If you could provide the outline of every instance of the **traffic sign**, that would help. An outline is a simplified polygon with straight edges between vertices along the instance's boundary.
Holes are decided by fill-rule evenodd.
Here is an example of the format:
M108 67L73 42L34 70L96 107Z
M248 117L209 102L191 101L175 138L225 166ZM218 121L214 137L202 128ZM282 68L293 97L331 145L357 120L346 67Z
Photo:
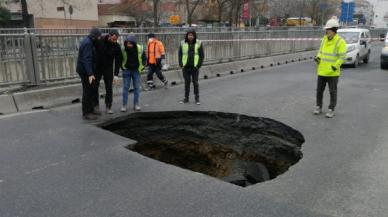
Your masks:
M353 18L355 11L355 2L352 0L343 0L341 4L341 12L340 21L344 23L351 23L353 22Z

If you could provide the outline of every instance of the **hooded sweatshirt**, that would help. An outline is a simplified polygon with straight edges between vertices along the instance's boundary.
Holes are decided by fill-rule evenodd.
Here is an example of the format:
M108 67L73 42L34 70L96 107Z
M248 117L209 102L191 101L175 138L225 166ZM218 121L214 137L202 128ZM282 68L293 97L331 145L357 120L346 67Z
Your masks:
M126 69L131 71L136 70L139 68L140 62L139 64L138 53L137 41L136 38L133 36L128 36L124 43L124 52L126 52L127 56L127 61L125 65ZM146 58L145 56L145 52L143 50L142 57L142 62L144 66ZM134 46L132 48L128 48L126 44L130 43Z
M185 39L184 41L189 44L188 57L187 63L185 67L186 68L194 68L194 63L195 49L195 45L197 41L197 36L195 30L190 30L186 32ZM202 43L199 49L199 60L197 68L199 69L202 66L204 58L204 53ZM182 46L180 46L179 51L179 64L182 68L183 67L182 58L183 54L182 53ZM191 32L194 36L194 40L191 42L190 41L189 43L188 36Z

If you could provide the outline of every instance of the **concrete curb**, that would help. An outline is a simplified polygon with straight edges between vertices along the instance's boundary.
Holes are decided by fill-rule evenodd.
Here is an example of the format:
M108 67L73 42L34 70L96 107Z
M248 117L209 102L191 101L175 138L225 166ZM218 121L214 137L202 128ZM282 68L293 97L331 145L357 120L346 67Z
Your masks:
M18 112L18 110L15 103L12 95L0 95L0 114L7 114L14 113Z
M82 88L80 84L76 84L74 85L70 85L43 89L23 92L13 94L14 99L19 111L27 111L35 109L41 109L48 108L56 106L70 104L74 101L79 101L81 97L82 93Z

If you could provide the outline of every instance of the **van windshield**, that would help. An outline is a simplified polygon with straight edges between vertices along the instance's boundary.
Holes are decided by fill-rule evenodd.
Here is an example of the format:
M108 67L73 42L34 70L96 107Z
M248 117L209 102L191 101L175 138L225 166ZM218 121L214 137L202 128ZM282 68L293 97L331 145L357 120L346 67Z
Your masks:
M351 44L358 43L360 33L358 32L338 32L339 35L345 40L347 44Z

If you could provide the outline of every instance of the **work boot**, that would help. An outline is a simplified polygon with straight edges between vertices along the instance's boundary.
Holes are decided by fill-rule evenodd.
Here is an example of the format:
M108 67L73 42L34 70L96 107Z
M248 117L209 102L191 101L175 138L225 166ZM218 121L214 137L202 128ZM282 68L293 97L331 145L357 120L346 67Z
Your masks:
M90 113L86 114L84 114L83 117L84 120L97 120L98 118L99 117L94 114Z
M141 108L137 103L134 107L135 112L136 111L140 111L141 109Z
M95 106L93 109L93 110L92 114L100 116L101 114L99 107L100 106Z
M162 83L164 84L164 88L167 89L168 87L168 81L166 80Z
M332 118L336 115L335 114L334 110L331 109L330 108L326 114L326 117L328 118Z
M107 106L106 109L106 113L109 114L114 114L113 110L112 109L112 108Z
M189 99L188 98L184 98L184 99L180 101L180 104L184 104L189 103Z
M196 105L201 105L199 98L198 97L195 101Z
M147 85L148 89L146 90L150 91L154 89L155 88L152 82L147 82Z
M315 114L313 115L318 115L322 113L322 111L321 107L317 106L313 113Z

